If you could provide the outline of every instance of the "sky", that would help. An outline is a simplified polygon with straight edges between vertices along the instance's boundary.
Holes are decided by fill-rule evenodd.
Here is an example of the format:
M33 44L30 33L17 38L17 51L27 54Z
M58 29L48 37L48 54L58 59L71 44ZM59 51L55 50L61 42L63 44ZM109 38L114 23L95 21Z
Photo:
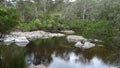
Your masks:
M68 0L71 2L77 1L75 0ZM5 0L8 1L13 1L11 0ZM56 0L52 0L54 1ZM31 0L31 1L32 1L33 0Z
M77 0L75 0L70 0L70 2L73 2Z

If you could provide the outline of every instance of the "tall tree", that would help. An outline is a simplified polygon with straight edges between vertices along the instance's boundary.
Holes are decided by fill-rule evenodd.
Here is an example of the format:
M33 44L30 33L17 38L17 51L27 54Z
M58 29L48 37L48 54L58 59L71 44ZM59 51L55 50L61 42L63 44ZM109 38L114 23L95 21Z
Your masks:
M16 27L19 23L19 18L17 17L16 10L12 8L8 9L2 8L0 8L0 26L1 24L0 31L0 35L1 33L0 39L4 34L8 33Z

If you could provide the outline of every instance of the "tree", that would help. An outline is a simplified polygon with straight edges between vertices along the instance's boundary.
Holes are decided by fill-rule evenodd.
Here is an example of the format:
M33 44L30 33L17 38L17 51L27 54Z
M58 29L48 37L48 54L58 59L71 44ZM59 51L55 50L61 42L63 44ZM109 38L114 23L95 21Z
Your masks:
M10 32L12 30L17 26L19 22L19 18L17 17L16 10L12 8L6 9L8 8L0 8L0 34L1 34L0 38L5 34Z

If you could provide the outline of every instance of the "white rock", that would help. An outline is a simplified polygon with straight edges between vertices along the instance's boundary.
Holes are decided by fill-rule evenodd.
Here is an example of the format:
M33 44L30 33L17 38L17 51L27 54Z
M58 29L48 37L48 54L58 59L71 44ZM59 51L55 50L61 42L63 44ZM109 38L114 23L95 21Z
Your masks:
M15 38L13 37L6 37L8 38L4 38L3 43L3 44L8 45L9 45L14 42Z
M15 42L22 43L29 43L29 42L26 37L22 36L24 37L21 37L15 38Z
M68 34L72 34L76 33L72 30L64 30L60 31L60 32Z
M92 43L101 42L103 41L96 39L88 39L89 42L94 42Z
M66 35L59 33L58 33L51 33L50 36L53 37L61 37Z
M15 38L13 37L7 37L9 38L5 38L3 41L4 43L13 42L14 42Z
M13 37L16 38L21 37L25 37L29 40L42 39L50 38L55 37L59 37L66 36L64 34L60 33L53 33L42 31L33 31L31 32L11 32L10 35L6 35L9 37ZM18 41L21 42L19 41L24 42L24 40L18 40L18 39L14 42Z
M103 42L100 40L96 39L93 41L98 42Z
M74 46L80 48L82 48L83 44L81 42L77 42Z
M15 44L21 47L25 47L29 42L26 37L17 37L19 38L15 38Z
M88 49L96 46L95 45L95 44L89 42L85 42L83 46L81 47L84 49Z
M4 40L0 38L0 42L2 42Z
M87 41L87 39L82 36L73 35L69 35L68 37L67 35L67 41L70 42L76 42L83 41Z

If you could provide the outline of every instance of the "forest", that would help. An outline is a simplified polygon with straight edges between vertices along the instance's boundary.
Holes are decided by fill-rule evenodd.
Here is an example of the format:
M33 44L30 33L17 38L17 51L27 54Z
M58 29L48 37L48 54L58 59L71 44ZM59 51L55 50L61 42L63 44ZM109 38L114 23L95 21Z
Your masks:
M1 0L0 3L0 32L2 37L2 34L8 33L12 30L28 31L41 30L53 30L72 29L80 29L83 36L97 38L105 41L111 44L107 44L110 45L120 47L120 25L120 0L77 0L73 1L67 0Z
M120 68L120 0L0 0L0 68ZM69 34L65 33L64 30L69 32Z

